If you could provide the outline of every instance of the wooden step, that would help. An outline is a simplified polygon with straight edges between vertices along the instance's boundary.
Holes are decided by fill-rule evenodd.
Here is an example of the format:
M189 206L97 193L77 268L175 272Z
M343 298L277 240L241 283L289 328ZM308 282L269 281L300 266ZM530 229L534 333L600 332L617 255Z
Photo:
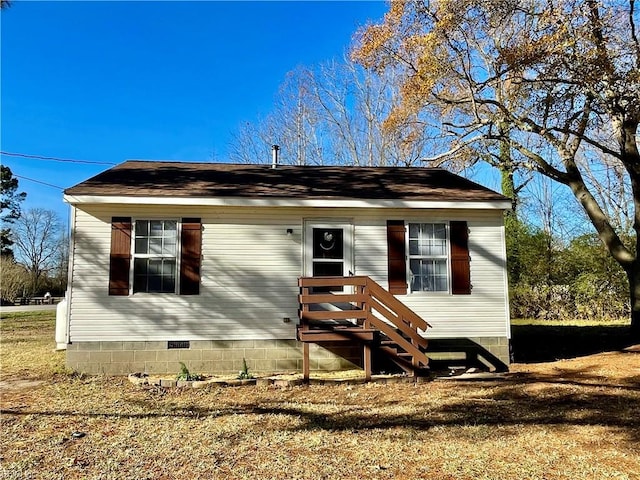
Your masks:
M373 342L377 331L374 329L366 329L359 327L350 327L341 327L326 329L304 329L298 328L297 332L298 340L302 342L309 342L344 341Z
M352 310L343 310L331 311L327 310L315 311L304 311L300 312L299 317L303 322L316 321L338 320L353 319L367 319L367 313L360 309L354 309Z
M405 352L398 352L397 348L385 346L380 346L379 349L387 353L389 358L397 364L407 371L409 371L414 368L411 361L414 357L410 354ZM424 362L419 361L420 364L423 364L423 367L427 367L427 364L424 364ZM398 363L399 360L402 364ZM404 367L407 366L408 370Z

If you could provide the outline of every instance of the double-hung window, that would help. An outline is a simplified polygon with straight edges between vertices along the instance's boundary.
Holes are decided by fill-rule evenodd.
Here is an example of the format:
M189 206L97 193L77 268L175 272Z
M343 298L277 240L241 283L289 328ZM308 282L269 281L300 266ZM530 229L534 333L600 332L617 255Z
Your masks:
M408 239L409 253L410 286L411 291L449 292L449 279L447 225L443 223L409 223L409 235Z
M141 292L158 293L175 293L177 281L178 235L178 222L174 220L136 220L134 228L135 235L133 253L133 293Z
M161 219L143 219L132 221L132 217L111 217L111 243L109 265L109 295L124 296L139 292L162 293L174 293L182 295L199 295L201 278L202 226L201 218Z

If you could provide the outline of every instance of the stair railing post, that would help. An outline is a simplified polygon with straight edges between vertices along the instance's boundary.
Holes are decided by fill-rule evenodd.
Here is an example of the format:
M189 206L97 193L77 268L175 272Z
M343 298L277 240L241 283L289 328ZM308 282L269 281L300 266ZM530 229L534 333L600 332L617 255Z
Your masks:
M303 379L304 383L309 383L310 371L310 357L309 350L310 350L308 342L303 342ZM301 326L302 330L308 330L309 326L305 317L304 313L310 311L308 302L301 302ZM306 296L310 294L310 287L302 286L301 291L302 295L306 297Z
M413 375L414 379L418 378L418 374L419 362L415 355L412 355L412 364L414 368ZM412 338L411 343L415 348L419 350L419 346L416 341ZM416 330L414 327L412 322L409 322L410 327L412 330Z
M309 343L304 341L303 346L303 379L304 383L308 384L309 382L310 372Z
M370 381L372 373L372 348L371 344L365 341L363 344L363 358L365 377L365 381ZM371 323L369 318L371 314L371 306L369 300L369 291L366 284L359 287L359 293L363 294L365 299L361 307L365 312L365 319L362 326L366 329L371 329Z

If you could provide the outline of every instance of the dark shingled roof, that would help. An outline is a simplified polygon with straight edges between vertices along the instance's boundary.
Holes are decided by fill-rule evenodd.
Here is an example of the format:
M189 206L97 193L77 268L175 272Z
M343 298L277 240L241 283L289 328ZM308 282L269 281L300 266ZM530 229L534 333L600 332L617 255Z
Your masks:
M358 199L466 201L494 201L507 200L504 196L473 182L439 168L383 167L288 166L280 165L274 169L268 164L255 165L241 164L171 162L149 161L127 161L65 190L66 195L193 197L242 197L246 198L265 197L313 199Z

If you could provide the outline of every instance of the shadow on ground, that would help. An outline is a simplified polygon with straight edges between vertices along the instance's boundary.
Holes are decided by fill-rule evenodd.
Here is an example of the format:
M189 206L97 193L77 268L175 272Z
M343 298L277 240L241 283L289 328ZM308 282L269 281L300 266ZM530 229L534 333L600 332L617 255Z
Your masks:
M595 354L610 351L619 351L634 344L630 332L630 327L617 325L611 326L555 326L533 325L512 325L512 344L513 360L517 363L532 363L547 362Z
M147 388L147 398L129 398L115 411L109 408L83 411L75 410L39 410L24 406L0 411L5 418L34 417L65 417L69 419L100 418L131 421L138 419L156 418L168 420L232 417L240 415L266 416L254 421L260 424L278 415L292 418L291 424L283 428L294 431L312 431L316 430L357 432L379 429L393 432L402 428L421 430L446 427L511 426L522 428L528 426L585 427L607 427L617 430L634 447L640 440L640 420L637 415L640 399L637 378L620 379L614 384L599 383L602 379L585 369L578 371L567 371L557 375L519 374L502 381L483 383L480 395L478 383L464 383L447 386L455 394L434 401L427 395L423 398L413 396L411 409L398 412L397 406L406 403L396 397L386 400L376 400L375 407L359 398L325 398L320 394L310 403L306 388L298 387L291 390L271 390L265 395L258 390L256 396L249 401L225 400L225 396L216 396L216 405L212 407L207 392L199 392L200 396L185 404L174 402L181 392L166 393L159 398L155 389ZM353 389L357 392L366 392L366 385ZM322 387L318 392L331 393L331 388ZM126 412L121 408L129 404L133 411Z

